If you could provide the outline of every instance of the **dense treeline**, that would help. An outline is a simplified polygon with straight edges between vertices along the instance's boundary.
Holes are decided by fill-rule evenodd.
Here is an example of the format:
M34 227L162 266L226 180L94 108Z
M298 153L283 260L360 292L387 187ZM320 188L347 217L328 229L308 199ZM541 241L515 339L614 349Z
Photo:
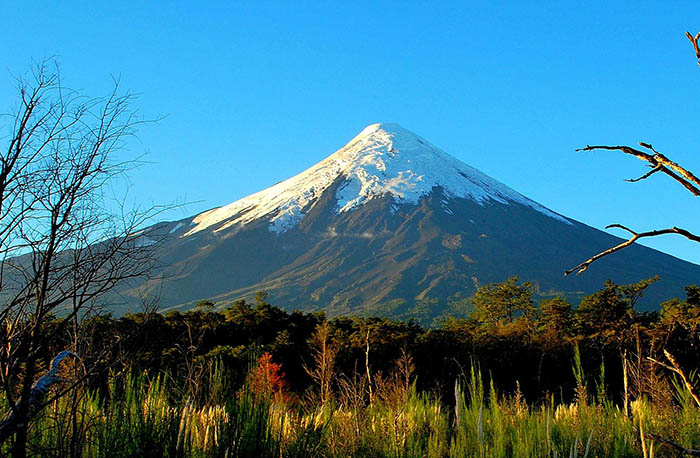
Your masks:
M561 297L536 302L533 285L513 279L484 286L470 299L470 311L465 318L448 318L431 328L385 318L343 317L328 319L321 313L287 312L270 304L261 292L253 303L238 301L222 311L206 300L189 312L143 313L121 317L99 316L66 323L55 317L46 325L68 329L63 340L46 342L52 353L68 348L80 356L63 364L61 375L32 424L28 447L32 456L270 456L386 457L514 456L653 456L655 442L660 456L670 456L674 449L700 446L699 401L692 390L700 332L700 286L687 286L686 297L665 302L658 313L637 313L634 306L654 278L625 286L607 282L600 291L584 298L576 307ZM662 350L671 352L690 379L689 384L673 377ZM3 444L0 453L8 452L12 444ZM0 404L8 411L6 398Z
M109 374L133 370L155 375L166 374L184 391L201 400L207 395L208 378L217 362L242 378L265 352L281 367L288 390L300 396L325 390L324 397L340 389L342 382L360 374L372 385L394 375L408 359L419 390L450 397L455 379L476 362L486 378L492 379L498 389L508 393L520 389L529 401L538 402L553 396L559 403L572 400L577 382L572 371L573 354L578 347L590 387L597 384L618 402L623 392L623 361L639 376L629 390L662 397L658 384L642 380L657 377L659 369L645 357L663 358L661 351L667 348L686 369L696 369L700 334L700 286L687 286L687 297L661 303L660 312L635 312L635 303L655 278L623 286L608 281L601 290L584 298L576 308L561 296L536 303L533 285L513 279L484 286L470 300L474 310L465 318L447 318L434 328L426 329L412 322L401 322L383 318L338 317L329 320L321 313L287 312L267 302L266 294L259 293L254 304L239 300L223 311L214 311L211 302L204 301L195 309L184 313L175 311L164 314L134 314L115 319L108 315L84 320L79 331L82 343L77 350L87 367L101 367L100 376L91 379L94 387L106 384ZM57 350L72 346L67 340L51 345ZM601 370L605 380L601 386Z

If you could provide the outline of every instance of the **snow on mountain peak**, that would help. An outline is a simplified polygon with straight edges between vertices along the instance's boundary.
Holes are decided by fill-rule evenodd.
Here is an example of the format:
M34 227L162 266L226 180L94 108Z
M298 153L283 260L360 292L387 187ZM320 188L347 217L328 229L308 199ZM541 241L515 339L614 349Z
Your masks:
M301 173L264 190L224 206L199 214L192 222L193 226L184 236L190 235L223 222L217 231L239 224L244 224L262 217L270 218L270 231L281 233L293 228L304 216L303 210L312 203L341 175L346 179L336 192L337 204L336 211L340 213L350 210L373 198L390 193L398 203L417 203L420 197L429 194L434 187L440 186L448 198L455 197L471 199L482 205L488 201L503 203L516 202L530 207L548 216L570 224L568 220L449 155L420 137L396 124L379 123L368 126L342 148L324 160Z

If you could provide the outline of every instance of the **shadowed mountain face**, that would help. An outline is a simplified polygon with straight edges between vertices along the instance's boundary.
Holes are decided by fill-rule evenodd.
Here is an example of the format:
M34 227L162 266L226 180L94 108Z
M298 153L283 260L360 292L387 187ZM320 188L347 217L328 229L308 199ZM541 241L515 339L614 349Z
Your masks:
M662 279L648 289L643 305L653 309L662 300L683 294L683 286L700 281L700 267L648 248L636 245L596 262L583 276L563 277L563 271L598 252L620 242L618 238L556 214L445 153L423 139L395 125L377 124L368 127L338 152L301 174L239 201L184 220L156 225L156 232L164 236L157 275L138 289L160 292L162 308L185 307L205 298L221 304L266 290L275 305L305 310L324 310L331 315L349 312L380 312L398 315L422 299L440 309L451 296L469 297L479 285L504 280L513 275L533 282L542 296L565 294L573 301L600 288L608 277L618 283L634 282L658 274ZM124 297L135 296L134 290L128 290Z

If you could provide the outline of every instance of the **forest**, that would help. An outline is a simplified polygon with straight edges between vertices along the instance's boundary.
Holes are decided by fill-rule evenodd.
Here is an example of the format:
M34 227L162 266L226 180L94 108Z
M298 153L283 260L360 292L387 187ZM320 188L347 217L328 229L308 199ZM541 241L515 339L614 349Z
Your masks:
M34 422L27 446L30 454L45 456L176 456L524 456L672 456L682 448L700 447L697 397L693 389L700 332L700 286L687 286L686 296L661 303L660 312L636 312L635 304L655 278L624 286L609 282L575 306L561 297L536 302L533 285L514 278L481 287L469 301L474 309L464 318L446 318L433 328L377 317L325 317L323 313L288 312L268 302L266 293L259 293L254 304L241 300L221 311L205 300L190 312L142 313L116 317L103 315L84 320L48 346L51 356L70 346L75 333L80 334L80 360L67 360L60 366L66 380L87 381L64 395L51 397ZM60 327L61 317L46 320L46 327Z

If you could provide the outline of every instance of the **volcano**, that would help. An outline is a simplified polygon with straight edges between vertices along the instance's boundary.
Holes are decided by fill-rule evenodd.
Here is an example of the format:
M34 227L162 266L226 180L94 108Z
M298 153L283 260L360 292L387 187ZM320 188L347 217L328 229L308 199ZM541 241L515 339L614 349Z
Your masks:
M163 238L158 260L161 267L150 280L122 293L130 299L146 291L158 291L163 309L192 307L199 300L210 300L221 306L241 298L249 298L259 291L268 292L271 303L287 309L322 310L331 316L347 313L374 313L400 317L420 303L436 314L454 300L469 297L479 286L515 275L534 284L540 297L563 295L573 300L601 288L606 279L626 284L659 274L660 280L648 289L643 306L654 309L661 300L683 295L683 286L700 281L700 267L638 244L596 262L584 275L564 277L562 272L594 254L619 243L620 239L554 212L453 157L417 135L395 124L374 124L367 127L341 149L300 174L238 201L177 221L157 224L152 232Z

